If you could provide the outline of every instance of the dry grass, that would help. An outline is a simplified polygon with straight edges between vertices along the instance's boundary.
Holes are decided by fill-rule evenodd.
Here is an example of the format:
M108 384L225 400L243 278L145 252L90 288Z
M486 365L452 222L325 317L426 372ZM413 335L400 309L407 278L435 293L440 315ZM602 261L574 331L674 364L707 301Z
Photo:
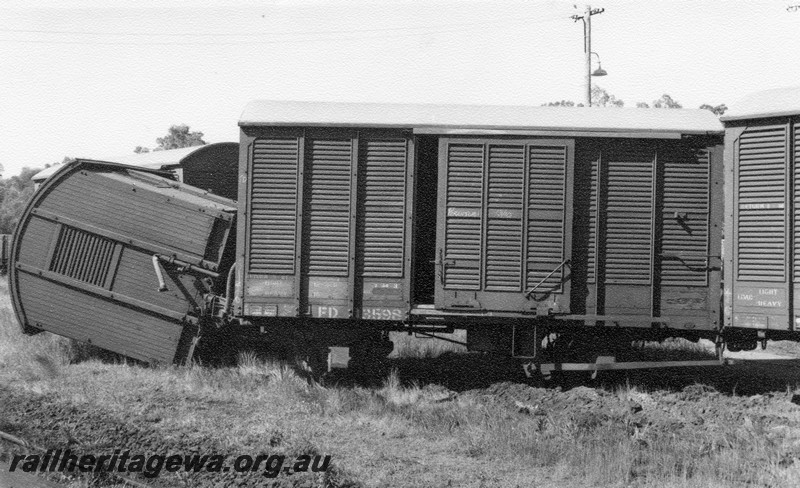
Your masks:
M12 308L6 280L0 280L0 381L12 379L32 380L56 377L60 375L64 367L72 361L73 354L70 340L46 332L33 337L25 336L17 325L17 321Z
M405 380L407 373L392 370L377 387L321 385L309 381L292 365L241 354L237 367L209 368L198 365L156 368L88 361L75 364L70 342L53 336L22 336L5 297L0 307L0 428L49 446L61 447L72 440L88 449L128 448L139 451L189 452L192 448L236 454L264 452L294 455L301 453L332 454L335 468L325 477L285 477L275 480L281 487L300 482L308 486L628 486L708 487L725 486L797 486L800 472L800 409L787 401L792 391L774 391L759 398L722 394L699 386L675 390L649 389L637 384L618 384L604 388L542 389L508 382L454 391L438 384ZM459 346L432 340L401 337L395 355L407 358L425 358L437 368L449 368L441 353L460 352ZM174 486L210 486L212 479L189 479L163 473L160 480ZM461 364L448 374L481 377L481 365L470 370ZM72 479L72 486L109 486L109 480ZM225 481L235 485L264 483L258 476ZM662 345L669 353L692 346L672 342ZM445 355L463 361L457 354Z

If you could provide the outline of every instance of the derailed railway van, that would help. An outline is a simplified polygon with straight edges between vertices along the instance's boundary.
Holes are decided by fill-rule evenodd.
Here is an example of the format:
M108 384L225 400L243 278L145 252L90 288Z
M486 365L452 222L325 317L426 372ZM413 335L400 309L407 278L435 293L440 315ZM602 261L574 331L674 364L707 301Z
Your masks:
M161 266L176 258L181 264L167 266L175 276L187 279L184 320L186 337L243 337L257 330L273 348L296 351L300 349L319 359L332 346L349 347L351 359L385 353L388 330L429 333L467 329L467 347L542 362L579 343L596 351L618 343L675 336L716 339L719 331L722 194L722 129L716 117L708 111L540 107L399 105L254 101L246 107L239 123L241 130L238 203L211 196L204 205L221 206L220 216L236 205L235 218L210 224L192 238L204 249L190 255L133 244L145 257L152 252ZM29 205L14 241L12 280L46 281L56 288L86 289L51 275L58 251L39 245L37 269L27 270L26 235L48 197L45 193ZM27 329L63 332L56 316L31 323L27 307L46 307L20 289L14 306ZM128 309L156 301L158 268L139 263L137 279L153 289L132 290ZM188 359L191 352L173 342L176 362ZM130 173L128 168L94 166L99 171ZM84 339L103 332L77 327ZM235 219L235 247L226 237ZM59 194L58 183L51 183L50 195ZM158 214L165 210L155 207L141 210ZM120 349L117 341L103 346ZM114 300L99 293L98 300Z
M235 314L255 321L272 317L318 319L333 323L368 322L380 326L468 328L469 347L532 356L543 333L570 327L605 326L608 336L633 327L640 336L664 334L713 337L719 326L720 239L722 206L722 130L713 113L689 110L570 109L546 107L499 107L252 102L241 116L241 154Z
M800 282L800 166L800 87L759 92L745 99L723 118L726 130L725 174L726 178L726 249L725 304L725 328L736 332L736 338L729 341L728 348L749 350L768 340L797 339L800 326L800 299L796 291Z

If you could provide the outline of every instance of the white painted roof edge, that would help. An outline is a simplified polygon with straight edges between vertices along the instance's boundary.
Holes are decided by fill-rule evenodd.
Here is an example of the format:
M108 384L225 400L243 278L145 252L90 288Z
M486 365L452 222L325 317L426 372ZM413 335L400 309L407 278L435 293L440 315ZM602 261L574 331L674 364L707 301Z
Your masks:
M640 132L721 133L723 128L716 115L707 110L693 109L658 109L587 107L509 106L445 105L354 103L255 100L246 106L239 121L239 126L314 126L418 128L450 128L546 130L584 130L590 132L616 132L625 131Z
M722 122L737 120L796 115L800 114L800 86L795 86L765 90L753 93L745 97L731 106L726 114L721 117Z

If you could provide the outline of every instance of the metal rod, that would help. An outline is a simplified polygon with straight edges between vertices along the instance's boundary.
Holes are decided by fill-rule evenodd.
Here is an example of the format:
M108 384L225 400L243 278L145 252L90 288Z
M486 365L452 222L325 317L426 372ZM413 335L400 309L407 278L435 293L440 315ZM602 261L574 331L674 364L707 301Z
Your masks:
M570 262L570 258L566 259L559 265L554 269L537 284L535 286L525 293L526 298L528 297L540 286L556 272L564 266Z
M231 267L228 273L226 287L226 295L225 314L229 315L232 308L234 289L234 279L235 275L236 263L234 263Z
M208 270L196 265L183 261L177 259L173 257L157 254L153 256L155 256L163 263L183 268L189 271L197 273L204 274L214 279L219 278L219 273Z
M160 292L167 291L167 287L163 275L159 261L160 257L156 254L152 255L152 260L155 272L158 279L159 288L158 289Z
M460 345L467 347L467 343L465 342L455 340L446 338L429 333L423 332L419 332L415 331L415 333L429 337L452 343Z

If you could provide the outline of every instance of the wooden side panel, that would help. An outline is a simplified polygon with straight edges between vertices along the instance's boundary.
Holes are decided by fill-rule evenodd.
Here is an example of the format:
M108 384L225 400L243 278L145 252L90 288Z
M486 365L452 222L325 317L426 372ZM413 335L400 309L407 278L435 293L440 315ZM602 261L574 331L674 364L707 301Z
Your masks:
M487 194L486 217L485 291L502 291L521 292L523 277L522 261L523 239L523 205L525 194L525 147L521 145L510 145L494 144L489 146L487 177L488 190ZM528 260L536 257L529 255ZM529 250L530 255L536 253ZM531 228L530 232L536 232Z
M655 149L652 144L644 142L632 143L625 142L607 146L603 159L605 185L604 248L605 313L609 315L622 314L637 314L653 316L653 274L655 191Z
M529 145L528 150L529 156L527 213L528 219L526 289L532 289L536 287L548 293L565 293L564 280L568 269L563 263L569 254L567 245L570 241L567 226L567 209L566 205L568 181L569 146L557 146Z
M791 123L787 120L779 122L773 121L750 123L733 143L734 155L734 251L732 322L735 327L790 330L793 326L790 316L790 236L791 220L790 215L792 201L790 197L793 175L789 142Z
M658 227L657 241L659 252L656 262L656 313L668 319L674 328L707 329L718 326L718 310L719 296L717 285L720 279L720 209L711 207L721 201L721 148L694 149L675 142L660 145L658 152L660 195L660 220Z
M356 258L357 278L355 288L357 308L362 318L368 320L400 320L404 318L410 305L410 239L409 196L413 181L411 177L411 141L405 136L395 133L367 133L359 133L359 156L356 240Z
M407 135L399 131L304 129L262 129L243 130L243 141L252 148L242 169L249 178L250 192L239 196L249 200L249 224L239 236L246 246L238 258L248 264L243 282L242 313L247 316L306 316L329 319L403 320L410 305L410 200L412 176L411 141Z
M239 252L246 257L238 261L243 264L245 277L241 289L244 315L298 316L300 312L299 306L300 284L299 247L301 205L302 139L300 134L290 133L263 134L251 141L247 155L243 176L249 184L243 186L249 190L240 199L239 206L248 206L247 217L239 224L247 229L238 240Z
M482 250L484 186L484 168L485 148L483 143L454 141L446 145L446 173L444 178L439 178L446 183L445 211L443 222L445 234L442 268L444 287L453 290L477 291L481 289ZM440 188L440 201L443 196Z
M41 210L53 212L63 217L74 219L86 224L158 245L162 245L175 250L186 258L194 260L193 256L205 257L207 238L211 233L215 219L212 214L198 211L190 211L190 207L174 196L162 194L149 178L144 180L136 178L87 170L76 172L59 184L57 191L47 191L47 197L36 207Z
M114 302L96 298L58 283L37 278L29 274L20 274L19 292L24 298L27 319L29 324L51 332L95 345L130 357L148 362L157 361L170 363L179 358L175 358L184 328L179 322L149 315Z
M357 157L356 142L351 134L350 133L307 132L305 140L306 155L305 168L305 186L307 193L304 203L303 254L304 285L301 300L307 305L307 313L315 317L339 319L348 319L354 316L353 277L355 212L353 188Z
M786 159L787 125L771 125L752 128L745 131L739 140L738 179L737 197L739 202L737 238L737 278L741 281L761 281L784 282L786 273L785 227L786 219Z

